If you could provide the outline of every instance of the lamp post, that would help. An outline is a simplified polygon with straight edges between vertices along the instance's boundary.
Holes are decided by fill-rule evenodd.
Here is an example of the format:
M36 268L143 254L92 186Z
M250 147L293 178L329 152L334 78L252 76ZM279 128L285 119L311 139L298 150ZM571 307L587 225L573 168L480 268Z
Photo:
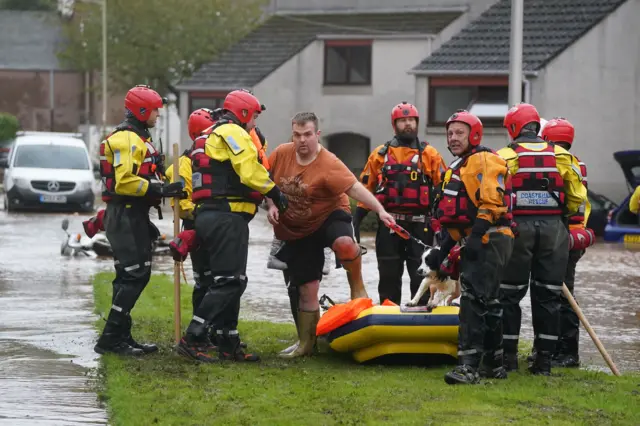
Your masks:
M523 32L523 0L511 0L511 20L510 43L509 86L509 105L513 106L521 102L522 98L522 80Z

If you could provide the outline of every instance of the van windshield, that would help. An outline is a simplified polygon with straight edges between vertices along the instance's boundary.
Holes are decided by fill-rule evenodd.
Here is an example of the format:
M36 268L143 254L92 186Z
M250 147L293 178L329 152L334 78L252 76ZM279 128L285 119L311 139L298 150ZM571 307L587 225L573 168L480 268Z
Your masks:
M85 149L79 147L60 145L43 144L41 145L26 145L18 146L15 154L14 167L33 168L61 169L88 170L90 169L87 155Z

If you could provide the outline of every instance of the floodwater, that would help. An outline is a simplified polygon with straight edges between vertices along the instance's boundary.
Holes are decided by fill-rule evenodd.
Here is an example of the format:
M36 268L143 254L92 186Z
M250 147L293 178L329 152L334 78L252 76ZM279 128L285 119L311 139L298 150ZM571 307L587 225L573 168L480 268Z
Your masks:
M91 378L99 357L92 351L97 337L93 327L96 316L93 312L91 276L99 271L112 270L113 263L111 259L67 258L60 256L59 250L64 234L60 227L63 218L70 218L69 232L83 232L81 222L88 217L65 214L17 213L8 214L0 209L0 369L0 424L51 425L105 424L107 416L93 389ZM628 251L616 245L597 244L589 250L578 265L576 294L583 311L620 370L625 371L640 371L640 251ZM262 210L251 224L251 234L248 271L249 283L242 302L242 318L284 322L291 322L287 295L280 271L265 269L273 232ZM363 257L363 274L369 295L377 302L377 270L373 236L364 236L362 242L370 251ZM326 294L336 301L348 300L349 289L344 270L332 269L321 285L321 294ZM581 357L584 364L606 370L605 363L586 332L581 331ZM173 273L173 260L166 255L154 258L154 273ZM529 297L523 300L523 338L531 340ZM173 229L171 214L167 205L164 220L152 219L170 237ZM408 301L408 277L405 272L403 302ZM189 283L194 283L188 260L184 269Z

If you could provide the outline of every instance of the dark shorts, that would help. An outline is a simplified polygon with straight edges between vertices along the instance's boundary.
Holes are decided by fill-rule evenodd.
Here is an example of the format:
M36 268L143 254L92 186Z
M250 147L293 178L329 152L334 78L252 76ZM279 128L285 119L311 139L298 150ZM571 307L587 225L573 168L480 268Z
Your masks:
M320 228L310 235L299 240L287 241L276 257L286 263L291 285L298 286L314 281L322 279L322 271L324 264L324 248L332 246L335 240L341 237L347 237L354 238L354 229L352 223L352 215L342 210L332 212Z

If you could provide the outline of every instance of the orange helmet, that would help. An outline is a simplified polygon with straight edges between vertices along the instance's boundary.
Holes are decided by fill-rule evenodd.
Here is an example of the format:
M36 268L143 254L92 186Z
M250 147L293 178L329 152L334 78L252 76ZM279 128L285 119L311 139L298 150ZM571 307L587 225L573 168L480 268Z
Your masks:
M470 130L469 137L469 142L471 146L478 146L481 142L483 134L483 125L480 119L476 116L472 114L465 110L459 110L451 116L447 121L445 126L448 130L449 125L454 122L460 122L465 124L469 126Z
M570 147L574 139L575 131L574 126L567 120L559 116L548 121L544 127L541 136L545 141L558 143L563 142L568 143Z
M188 129L189 135L193 141L199 136L200 136L203 131L211 126L215 123L213 111L209 109L205 108L201 108L192 112L188 119Z
M392 126L395 130L395 124L396 120L401 118L412 117L419 121L419 114L417 108L413 105L405 101L393 107L391 114L391 118Z
M132 113L137 119L143 122L148 120L153 110L161 108L167 103L165 98L161 97L158 93L146 85L137 85L127 92L124 103L126 109Z
M240 122L244 124L248 123L256 112L261 113L263 110L263 106L255 96L248 90L241 89L239 90L235 90L229 93L226 97L223 104L223 109L231 112Z
M530 123L534 122L538 124L538 127L535 133L538 133L540 126L540 115L533 105L525 103L521 103L513 107L506 114L504 119L503 126L506 127L508 132L512 139L514 139L519 136L524 126Z

